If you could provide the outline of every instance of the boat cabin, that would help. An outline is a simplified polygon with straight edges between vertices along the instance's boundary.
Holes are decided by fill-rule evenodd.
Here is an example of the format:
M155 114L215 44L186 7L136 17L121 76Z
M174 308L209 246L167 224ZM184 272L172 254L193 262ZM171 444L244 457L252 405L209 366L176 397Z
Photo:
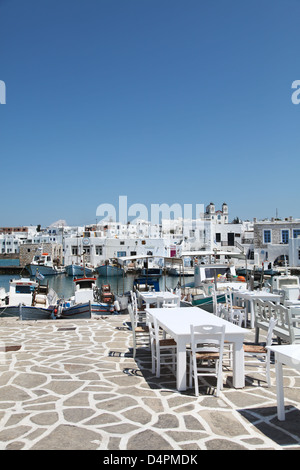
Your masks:
M283 274L281 275L272 277L270 282L272 291L274 292L283 291L285 294L285 300L299 300L300 288L299 277L294 275Z
M52 257L47 253L43 253L39 255L35 255L32 262L33 264L42 265L52 265Z
M19 280L13 279L15 280L10 280L9 287L9 296L8 294L9 301L9 305L19 305L20 303L28 306L32 306L33 296L34 293L38 287L38 283L34 281L27 279L17 279Z
M96 286L95 281L96 283L96 278L93 277L89 278L86 277L82 278L76 278L74 279L75 287L75 303L85 303L89 301L93 302L94 296L94 287Z
M195 286L200 286L204 282L211 282L215 280L215 279L220 280L231 280L236 277L236 273L235 266L231 265L223 264L196 264L194 268L194 282Z

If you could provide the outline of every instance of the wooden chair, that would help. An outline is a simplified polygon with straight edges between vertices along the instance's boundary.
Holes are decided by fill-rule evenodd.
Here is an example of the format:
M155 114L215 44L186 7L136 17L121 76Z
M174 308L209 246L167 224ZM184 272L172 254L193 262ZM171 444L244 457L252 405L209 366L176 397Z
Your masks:
M270 374L270 350L266 347L272 344L273 331L275 327L277 322L274 318L270 318L266 341L266 343L254 344L256 343L244 343L243 345L245 358L251 357L257 359L253 361L249 360L245 361L245 365L253 364L255 365L259 365L259 361L265 363L267 383L268 387L272 386L271 385Z
M213 325L194 326L190 325L191 337L191 348L189 352L190 358L190 387L192 387L192 379L194 379L195 395L199 396L198 376L213 376L217 378L216 396L218 396L223 386L222 366L224 345L225 329L225 324L221 327Z
M131 302L134 315L138 324L145 324L146 322L146 318L145 311L140 309L139 310L137 295L136 293L131 291Z
M133 358L135 358L136 354L137 347L138 345L145 346L149 346L149 329L147 325L145 324L139 325L131 304L129 304L128 307L129 314L130 316L131 328L133 335Z
M147 325L149 329L150 342L152 361L152 373L156 373L156 377L160 377L162 364L167 365L168 367L172 366L173 373L175 373L176 358L177 344L174 339L171 338L167 339L161 338L159 328L155 317L154 317L147 312L146 317L147 321Z
M230 291L229 291L225 293L225 305L223 306L222 313L224 319L240 326L244 323L244 327L248 326L247 325L247 314L246 309L240 306L234 306L232 302L232 295Z

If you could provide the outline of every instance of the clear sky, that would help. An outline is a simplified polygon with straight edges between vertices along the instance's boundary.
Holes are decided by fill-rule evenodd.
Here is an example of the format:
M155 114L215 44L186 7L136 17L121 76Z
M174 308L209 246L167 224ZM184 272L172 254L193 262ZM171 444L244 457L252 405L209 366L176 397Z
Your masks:
M274 217L300 217L299 192L300 106L292 103L292 82L300 79L300 0L0 0L0 79L6 84L6 104L0 106L1 209L0 226L40 224L44 226L63 218L72 226L96 222L96 208L105 202L117 206L120 194L128 196L128 204L207 204L212 201L218 210L224 201L229 205L229 220L237 216L243 219Z

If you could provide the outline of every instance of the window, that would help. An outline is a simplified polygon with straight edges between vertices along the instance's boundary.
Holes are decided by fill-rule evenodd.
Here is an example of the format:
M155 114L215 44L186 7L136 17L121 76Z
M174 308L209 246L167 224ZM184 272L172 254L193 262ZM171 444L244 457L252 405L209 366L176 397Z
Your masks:
M264 239L264 243L271 243L271 230L264 230L263 235Z
M101 256L103 253L103 246L96 246L95 249L96 255L97 255Z
M78 247L76 246L72 246L72 254L73 256L77 256L78 254Z
M293 232L293 238L297 238L300 237L300 229L294 229Z
M221 233L216 233L216 242L221 242Z
M118 251L117 253L117 257L121 257L126 256L126 251Z
M289 238L289 230L282 230L281 235L281 239L282 243L287 244L288 244Z

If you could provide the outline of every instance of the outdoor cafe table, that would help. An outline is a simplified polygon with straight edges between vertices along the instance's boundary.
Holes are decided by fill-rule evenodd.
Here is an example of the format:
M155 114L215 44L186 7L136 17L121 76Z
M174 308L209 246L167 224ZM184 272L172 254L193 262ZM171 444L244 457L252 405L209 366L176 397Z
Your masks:
M277 399L277 410L278 420L283 421L285 420L284 398L283 375L283 364L289 367L294 368L300 371L300 344L290 344L292 345L268 346L269 349L274 352L275 356L276 385Z
M186 348L190 343L191 338L190 329L190 325L216 325L221 326L225 324L225 340L233 344L233 386L236 388L243 388L245 384L244 369L244 357L243 342L245 333L245 329L218 317L198 307L177 307L172 309L166 308L146 309L150 315L156 318L158 325L172 337L177 342L177 389L180 391L186 390L187 386L186 374L187 368Z
M249 302L249 308L247 308L247 312L250 313L250 327L254 329L254 322L255 318L254 311L254 300L260 299L263 301L269 301L277 303L280 302L281 297L280 294L276 294L265 291L250 291L236 290L232 290L233 301L234 305L236 303L237 299L241 299L245 300Z
M151 303L156 303L158 299L163 299L163 301L174 301L178 302L179 298L179 296L167 291L148 291L146 292L140 292L140 297L146 304L146 308L150 308L149 307Z

